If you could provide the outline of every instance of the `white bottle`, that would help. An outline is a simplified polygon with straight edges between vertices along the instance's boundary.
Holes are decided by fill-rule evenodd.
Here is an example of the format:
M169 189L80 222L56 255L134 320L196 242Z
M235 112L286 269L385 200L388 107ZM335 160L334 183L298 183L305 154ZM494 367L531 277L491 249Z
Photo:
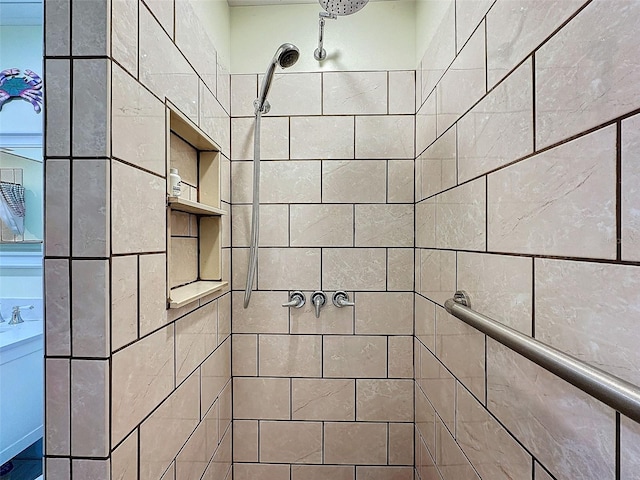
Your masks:
M174 197L180 196L181 192L181 178L178 173L178 169L174 168L170 168L170 195Z

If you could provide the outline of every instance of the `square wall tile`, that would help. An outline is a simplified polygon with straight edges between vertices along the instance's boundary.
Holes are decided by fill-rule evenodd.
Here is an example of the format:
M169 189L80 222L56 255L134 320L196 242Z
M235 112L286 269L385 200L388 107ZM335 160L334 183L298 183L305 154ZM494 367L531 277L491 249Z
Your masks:
M547 0L543 2L537 2L529 0L513 0L505 2L496 2L487 14L487 74L490 88L500 80L516 65L527 56L564 22L584 4L585 0Z
M229 114L224 109L204 83L200 81L200 85L199 124L200 128L218 145L222 154L229 157L231 156L231 127Z
M322 161L322 201L326 203L386 203L386 185L387 179L386 162L382 160L359 160L345 161Z
M180 319L175 324L176 383L180 383L187 377L217 348L217 303L213 302L200 308Z
M441 421L437 421L436 428L436 443L438 446L435 457L436 465L444 478L454 478L457 480L480 480L478 476L460 447L455 441L451 433L444 425Z
M640 18L640 5L635 2L611 2L604 0L597 0L586 7L536 52L536 147L540 148L548 146L634 110L637 106L635 100L640 93L640 67L634 63L629 63L628 59L637 57L640 53L640 46L636 40L636 27ZM615 39L615 43L603 42L603 38ZM598 79L597 85L593 85L593 79Z
M324 425L324 462L330 464L358 464L381 465L387 464L387 424L382 423L346 422L335 423L327 421Z
M388 378L414 378L414 364L413 337L407 336L393 336L388 338Z
M488 338L487 363L488 374L487 389L487 407L522 444L528 450L547 467L556 478L576 478L587 472L596 478L615 478L615 412L596 400L550 373ZM573 449L574 445L580 445L580 450ZM592 435L595 430L599 435Z
M259 355L259 374L263 376L286 377L320 377L322 373L322 337L318 335L260 335L258 343Z
M285 117L261 117L260 140L260 158L266 160L284 160L289 158L289 118ZM255 121L254 117L248 118L237 118L235 117L231 119L231 160L253 160L254 154L254 143Z
M283 333L285 334L289 332L289 314L286 309L282 308L281 304L286 302L288 298L286 292L254 291L251 296L251 300L247 309L243 309L243 302L244 292L232 292L232 331L234 334L239 333Z
M354 216L354 207L350 205L329 205L325 204L311 205L299 205L293 204L289 206L290 212L291 246L318 247L328 247L353 246Z
M535 304L536 338L569 354L636 385L640 384L640 373L636 367L640 359L640 353L636 347L638 338L637 319L640 302L637 286L639 281L637 265L610 265L602 263L565 261L546 259L535 259Z
M317 116L315 117L297 117L291 118L291 159L347 159L354 158L354 116ZM321 136L317 132L322 132Z
M234 377L233 382L233 413L234 419L257 419L288 420L290 416L290 378L242 377Z
M255 464L249 463L245 464L241 463L234 463L233 468L233 476L234 480L291 480L291 475L290 470L291 468L289 464L284 465L280 464Z
M258 264L258 287L282 290L294 288L309 290L319 289L320 285L321 261L321 250L317 248L272 248L268 249L260 249ZM291 265L297 265L297 269L291 268Z
M413 247L414 227L414 204L392 204L374 205L355 205L355 246L360 247Z
M416 267L420 275L419 282L416 278L416 286L418 291L432 301L443 306L447 299L451 298L455 292L456 286L455 270L456 256L456 252L440 250L433 250L421 249L417 250L420 254Z
M456 0L456 42L458 53L463 47L463 46L480 23L487 12L495 2L492 0Z
M384 116L356 116L356 125L355 156L359 159L405 159L414 158L415 121L413 115L388 115Z
M316 73L277 73L274 75L269 93L269 101L271 108L268 116L321 115L322 103L322 74L318 72ZM261 87L265 75L258 75L258 85ZM255 96L251 101L255 100Z
M261 202L268 203L319 203L321 199L321 161L275 161L273 162L264 162L261 167L261 177L260 188Z
M413 380L365 379L357 379L356 384L356 420L361 421L413 422L414 418L413 404L414 386Z
M260 236L259 241L259 246L280 247L287 247L289 244L289 205L269 204L264 204L259 207L260 216L259 231ZM231 221L233 246L244 247L248 247L250 243L252 220L252 206L248 205L232 205Z
M355 480L355 474L354 467L350 466L339 466L317 465L291 465L291 480Z
M326 248L322 251L322 288L326 290L349 290L382 291L386 290L386 250L382 248L366 248L350 249Z
M378 72L323 72L323 114L328 115L379 114L386 114L388 109L388 87L387 72L382 71Z
M323 425L319 422L279 422L261 421L260 426L260 461L267 463L304 463L317 464L322 463L322 435Z
M330 420L341 421L355 420L355 379L313 379L293 378L292 383L292 410L291 414L293 420L319 420L326 421Z
M112 238L112 253L159 252L166 250L166 180L116 161L112 162L112 229L117 229Z
M371 292L358 292L355 296L355 334L409 335L413 333L413 293Z
M71 463L73 476L77 478L90 478L94 480L108 480L111 478L110 469L110 464L109 460L79 459L74 458Z
M442 364L434 355L422 346L420 356L421 360L420 367L421 373L419 385L422 390L425 394L440 418L451 431L455 426L455 394L456 382L455 378Z
M423 152L429 145L435 141L438 135L443 133L437 130L437 92L433 91L422 106L418 110L415 116L415 142L416 154Z
M614 259L616 255L615 199L615 126L610 126L488 175L488 248L493 251L564 256Z
M450 0L443 4L442 20L437 26L433 36L423 55L420 68L421 72L421 81L418 87L422 91L421 99L427 99L445 72L449 67L456 56L456 32L455 1Z
M205 360L200 367L200 394L202 409L206 410L218 399L221 411L220 418L227 417L226 412L222 412L222 409L227 406L223 398L230 383L231 373L231 342L228 340L222 344L210 355ZM231 417L228 417L229 422Z
M387 374L387 338L380 336L323 336L323 343L324 352L323 359L323 376L329 378L385 378Z

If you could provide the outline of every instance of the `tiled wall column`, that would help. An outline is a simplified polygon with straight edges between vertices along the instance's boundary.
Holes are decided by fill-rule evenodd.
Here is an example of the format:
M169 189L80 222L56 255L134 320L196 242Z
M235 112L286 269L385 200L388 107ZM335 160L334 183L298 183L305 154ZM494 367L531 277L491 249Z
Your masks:
M447 314L442 306L457 288L470 292L474 309L626 380L640 385L637 316L640 300L635 289L639 269L636 238L638 134L640 69L633 60L640 54L634 35L640 16L640 4L630 1L453 0L424 56L418 74L418 96L416 122L416 267L415 272L416 470L420 478L465 479L489 478L548 479L631 479L637 470L640 426Z
M226 478L231 477L231 294L226 290L174 311L166 308L166 98L173 103L221 147L222 208L229 211L230 101L229 76L218 60L204 22L196 16L189 1L60 1L46 3L46 137L45 160L46 192L45 286L46 296L46 476L47 480L88 479L92 480ZM230 279L230 222L223 220L223 276Z
M257 284L248 309L242 309L249 245L253 134L253 100L258 96L258 75L232 75L232 205L233 283L234 479L413 479L413 277L413 255L414 71L281 74L276 75L270 94L271 111L262 122L261 206L260 239ZM301 310L282 308L292 290L304 290L308 302ZM309 298L314 290L325 290L329 300L316 320ZM357 305L340 309L331 304L331 295L337 290L346 290Z

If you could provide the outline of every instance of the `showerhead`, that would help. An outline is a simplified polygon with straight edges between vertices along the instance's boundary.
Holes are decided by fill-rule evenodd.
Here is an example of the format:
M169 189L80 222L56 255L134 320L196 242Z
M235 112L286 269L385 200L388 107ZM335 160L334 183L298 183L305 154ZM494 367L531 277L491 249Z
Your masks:
M265 74L261 87L261 91L259 97L254 101L255 113L268 113L270 106L266 99L270 88L275 70L277 65L284 69L290 67L296 63L299 57L299 49L294 45L290 43L283 43L277 50Z
M318 0L323 9L330 14L334 14L340 16L350 15L359 11L367 4L369 0Z
M278 57L277 62L281 68L285 69L290 67L296 63L299 57L300 53L297 47L292 44L286 43L281 45L276 53Z

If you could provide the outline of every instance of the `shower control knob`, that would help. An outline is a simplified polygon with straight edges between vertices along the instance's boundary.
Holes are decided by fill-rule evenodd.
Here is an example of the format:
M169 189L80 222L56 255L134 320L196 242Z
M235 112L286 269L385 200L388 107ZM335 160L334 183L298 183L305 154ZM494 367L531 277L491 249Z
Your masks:
M306 302L304 294L300 291L295 291L290 294L288 302L282 304L283 307L296 308L298 309L303 307Z
M322 307L326 304L326 294L321 291L317 291L312 294L311 299L313 305L314 305L316 319L320 317L320 311Z
M340 308L348 306L354 306L356 302L349 301L349 295L344 291L337 291L333 294L332 301L336 307Z

